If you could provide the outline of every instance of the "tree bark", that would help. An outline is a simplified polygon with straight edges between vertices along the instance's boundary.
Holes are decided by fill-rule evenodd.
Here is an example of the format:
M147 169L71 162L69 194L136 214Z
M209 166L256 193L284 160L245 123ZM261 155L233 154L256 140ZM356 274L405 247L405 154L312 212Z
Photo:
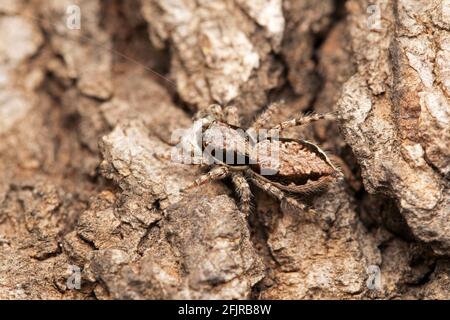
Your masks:
M9 299L382 299L450 299L450 205L449 198L450 144L450 3L446 1L367 0L328 1L262 0L191 1L187 0L119 0L1 1L0 6L0 298ZM346 178L308 201L317 214L317 222L305 222L299 209L280 208L280 204L253 186L255 208L248 219L240 212L236 194L228 181L215 182L188 193L178 191L204 172L200 167L176 163L155 155L170 152L176 130L190 127L195 113L214 103L237 106L244 125L248 125L271 101L286 101L272 121L276 123L304 112L336 112L339 121L286 130L285 136L317 142L331 154ZM68 7L75 4L81 9L81 29L68 28Z

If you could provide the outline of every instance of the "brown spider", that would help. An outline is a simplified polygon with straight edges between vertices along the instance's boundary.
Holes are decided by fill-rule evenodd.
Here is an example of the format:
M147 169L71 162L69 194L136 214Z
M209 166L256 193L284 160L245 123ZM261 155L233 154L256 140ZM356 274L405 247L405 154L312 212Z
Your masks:
M249 182L266 192L280 201L303 210L307 207L295 199L295 195L305 196L324 190L341 175L340 171L333 165L325 153L315 144L299 139L278 138L273 136L285 128L304 125L323 119L335 119L331 114L320 115L316 114L303 116L286 121L270 128L266 127L279 104L271 104L250 127L246 132L240 126L237 108L229 107L224 110L218 105L211 105L205 113L199 113L201 124L201 131L198 137L198 148L202 151L201 164L209 163L210 171L203 175L187 186L182 191L213 181L230 177L239 195L241 211L248 216L251 210L251 200L252 196Z

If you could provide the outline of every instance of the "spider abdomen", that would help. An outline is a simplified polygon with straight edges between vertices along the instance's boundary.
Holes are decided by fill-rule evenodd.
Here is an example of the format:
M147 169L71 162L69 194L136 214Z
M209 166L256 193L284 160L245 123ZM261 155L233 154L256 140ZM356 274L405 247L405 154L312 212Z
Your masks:
M256 163L251 165L251 169L272 183L276 184L281 189L297 193L309 192L309 189L320 189L331 182L336 178L338 171L333 165L325 154L320 148L313 144L302 140L281 138L275 140L267 139L257 143L252 154L252 158Z

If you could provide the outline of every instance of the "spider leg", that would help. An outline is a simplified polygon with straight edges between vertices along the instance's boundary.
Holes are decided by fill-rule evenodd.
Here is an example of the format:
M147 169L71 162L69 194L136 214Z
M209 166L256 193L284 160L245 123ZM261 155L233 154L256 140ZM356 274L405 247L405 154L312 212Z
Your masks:
M276 113L277 113L280 107L284 102L277 102L279 103L274 103L270 104L264 112L260 115L259 116L250 127L252 130L257 131L262 128L264 128L268 125L271 120L272 116Z
M153 153L153 155L156 159L161 160L170 161L172 159L171 154L171 150L166 150L162 151L157 151Z
M263 181L255 176L254 176L249 179L253 183L259 188L266 192L270 195L276 198L280 201L281 205L281 210L285 206L293 208L301 209L301 218L303 221L316 223L321 224L321 222L317 214L314 210L309 208L304 204L296 200L295 198L288 196L281 190L279 188L268 182Z
M303 204L297 201L295 198L287 196L285 194L282 190L272 184L268 182L262 181L262 180L255 177L251 177L250 180L253 183L259 188L266 192L273 197L277 199L282 203L284 203L302 210L306 210L306 205Z
M201 154L196 154L193 152L188 153L188 152L184 153L182 149L178 149L175 147L170 148L170 149L162 151L155 151L153 154L154 157L159 160L168 162L169 161L176 163L195 165L203 167L213 164L212 159L208 158Z
M238 109L234 106L227 106L224 110L224 118L225 122L231 125L238 127L240 127L241 124L240 121Z
M225 178L230 175L230 170L225 166L219 166L212 169L212 170L196 179L195 181L180 190L182 192L186 191L193 188L207 183L211 181L224 179Z
M197 113L194 118L198 120L199 119L207 117L212 117L213 119L223 121L224 119L224 114L223 110L221 106L217 104L213 104L197 112Z
M320 120L336 120L336 115L332 113L328 113L324 114L313 114L305 115L282 122L275 126L270 129L270 130L281 131L284 129L293 127L298 126L306 125Z
M250 187L247 180L242 172L233 172L231 175L231 180L235 187L240 198L240 209L247 218L251 212L252 208L252 196Z

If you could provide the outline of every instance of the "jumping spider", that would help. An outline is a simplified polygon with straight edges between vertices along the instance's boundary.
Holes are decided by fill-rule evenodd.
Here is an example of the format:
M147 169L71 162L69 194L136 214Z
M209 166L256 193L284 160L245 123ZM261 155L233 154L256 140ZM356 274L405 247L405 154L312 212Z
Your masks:
M203 163L209 163L210 171L200 177L186 187L182 191L213 181L230 177L240 197L240 209L248 217L252 207L250 182L281 202L303 210L307 207L297 200L295 196L306 196L324 190L341 175L340 171L333 165L325 153L315 144L300 139L274 138L273 134L291 127L305 125L323 119L335 119L331 114L320 115L316 114L302 116L280 123L273 127L266 128L272 116L280 104L272 104L256 120L245 133L240 127L239 119L236 108L228 107L224 110L218 105L212 105L204 112L199 114L201 125L200 143L199 147L202 151L202 157L208 157ZM270 129L264 134L257 135L262 129ZM223 161L224 157L230 157L235 161ZM266 151L276 149L276 160L274 154ZM235 160L245 159L244 163Z

